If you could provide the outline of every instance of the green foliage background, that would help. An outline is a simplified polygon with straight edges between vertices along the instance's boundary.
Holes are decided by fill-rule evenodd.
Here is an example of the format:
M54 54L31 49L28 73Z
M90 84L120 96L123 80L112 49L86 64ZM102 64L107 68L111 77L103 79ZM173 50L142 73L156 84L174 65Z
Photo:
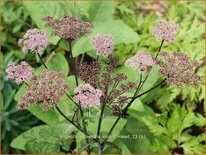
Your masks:
M129 111L130 117L126 120L122 119L116 129L110 141L118 145L120 149L111 149L111 145L105 149L104 153L121 153L125 154L144 153L168 153L203 154L205 141L205 120L204 115L205 83L204 79L205 75L205 43L204 37L205 27L205 18L204 14L205 6L204 2L140 2L136 1L120 2L54 2L50 1L40 2L27 2L2 2L2 22L1 33L2 51L1 55L2 69L2 80L1 87L3 94L3 119L1 120L2 136L2 153L71 153L81 148L85 143L83 139L77 138L71 138L71 135L82 136L82 134L69 124L54 109L48 112L44 112L37 106L30 107L27 111L18 111L15 107L17 101L25 92L25 86L18 86L12 81L7 79L5 72L5 68L10 60L14 60L18 62L22 60L29 62L32 67L36 68L36 74L40 73L43 68L38 58L31 54L26 54L22 52L17 42L29 28L36 28L45 29L50 33L49 29L45 28L41 18L47 15L58 17L65 14L73 15L93 23L95 27L92 33L89 37L82 37L74 44L73 48L74 56L78 56L83 54L91 59L96 57L95 53L89 43L89 38L98 33L109 33L113 35L116 49L114 54L120 57L121 66L119 67L117 72L124 72L133 82L138 81L138 75L133 71L123 66L124 61L140 50L150 51L154 55L160 43L150 34L150 27L154 25L159 19L169 20L180 24L180 28L176 40L170 45L164 45L163 50L184 52L201 63L201 68L197 71L202 77L201 85L197 89L192 87L187 87L180 89L166 85L153 91L137 100L133 105ZM64 80L74 87L74 78L70 72L66 54L68 46L66 42L57 37L50 36L53 45L47 49L43 57L50 69L58 71L63 71L68 77ZM162 79L157 76L156 69L154 68L143 90L146 90ZM68 115L72 112L74 107L64 99L59 107ZM115 118L103 121L103 134L109 130L110 126ZM90 133L95 133L94 128L95 122L88 122L88 129ZM120 135L129 135L133 137L129 139L120 138ZM162 10L161 15L157 14L158 10ZM96 152L97 146L94 146L93 152ZM101 58L100 61L105 62Z

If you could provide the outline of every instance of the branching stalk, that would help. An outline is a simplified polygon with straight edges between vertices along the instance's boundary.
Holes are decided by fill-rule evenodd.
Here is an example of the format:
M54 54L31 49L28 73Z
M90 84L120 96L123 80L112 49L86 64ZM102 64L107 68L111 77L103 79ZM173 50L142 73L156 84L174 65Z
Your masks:
M83 130L80 125L75 124L74 121L71 120L65 115L64 114L57 106L56 108L61 115L68 121L72 124L79 130L85 134L87 143L88 143L88 138L87 138L89 135L85 126L83 124ZM65 92L66 96L75 104L77 105L77 106L80 110L81 114L83 114L83 112L80 105L79 105L75 102L74 101L70 95ZM48 69L48 68L44 62L39 54L38 55L39 57L41 62L46 69ZM76 84L78 87L78 81L76 72L76 68L74 69L75 71L75 76ZM72 54L71 45L71 41L69 41L70 45L70 53L72 58L73 58ZM87 149L88 148L87 150L90 155L90 149L88 145ZM75 63L72 64L75 65Z
M79 123L77 124L71 120L57 107L56 108L61 115L68 121L72 124L80 131L84 133L86 137L86 145L78 152L80 152L86 148L89 155L90 153L90 145L96 142L97 144L98 142L99 150L99 154L102 154L102 152L108 140L111 135L117 124L121 118L121 115L119 115L109 131L106 138L104 139L102 143L101 143L99 138L101 130L101 126L103 117L104 111L106 105L103 101L101 108L98 125L97 131L96 140L92 139L90 142L88 138L89 135L85 125L83 124L83 128ZM165 80L154 86L144 92L140 94L139 94L141 90L148 78L149 74L148 73L143 81L142 80L142 74L140 74L140 80L137 88L133 96L130 101L124 109L123 108L122 114L125 115L130 107L134 101L136 99L141 96L142 96L156 88L162 85L165 81ZM78 86L77 69L76 67L77 63L76 59L73 57L72 50L72 41L70 40L68 40L69 44L69 47L70 57L74 72L76 84L76 86ZM83 112L81 108L81 105L79 105L73 101L72 97L70 96L65 92L65 93L69 99L77 105L80 110L81 117L83 117ZM161 44L158 49L155 59L157 59L158 56L160 52L164 42L164 40L162 40ZM39 57L41 62L44 66L47 70L48 69L46 65L39 54L38 55ZM97 61L99 57L98 55L97 59Z
M73 125L80 131L84 133L83 129L79 126L76 124L65 115L57 106L56 108L61 115L68 121Z
M156 88L162 85L165 81L164 79L163 81L158 84L154 86L142 93L136 96L135 95L135 99L140 97L151 91Z
M131 100L128 104L123 110L123 114L127 114L126 113L128 109L132 104L133 102L137 97L137 96L141 97L137 94L139 93L141 89L144 85L148 78L149 74L145 77L145 79L142 83L141 80L134 95ZM105 144L109 138L109 137L112 133L114 129L119 121L121 117L122 116L118 116L118 117L112 126L107 136L103 142L102 145L102 151L105 146ZM161 44L158 49L157 53L155 57L156 60L160 52L164 42L164 40L162 40ZM154 89L156 88L162 84L162 81L160 85L158 83L158 85L151 88L145 92L144 93L144 94L142 92L143 95Z

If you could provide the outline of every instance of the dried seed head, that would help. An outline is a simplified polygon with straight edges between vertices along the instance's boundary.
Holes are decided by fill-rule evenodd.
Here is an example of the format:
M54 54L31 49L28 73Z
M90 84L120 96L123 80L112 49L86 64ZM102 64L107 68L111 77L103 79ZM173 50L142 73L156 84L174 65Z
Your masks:
M100 68L101 66L99 62L98 61L94 61L89 64L86 63L80 64L78 71L79 78L87 83L91 84L94 87L96 87L97 84L99 79L100 73Z
M54 17L48 16L44 18L43 19L43 20L46 24L47 27L51 27L53 31L52 34L60 37L64 39L74 40L78 38L83 35L88 34L90 33L92 28L93 28L93 24L89 23L90 22L85 22L82 20L78 18L68 16L64 15L61 19L55 19Z
M165 81L169 84L173 84L180 88L184 86L185 85L192 85L197 87L199 85L200 77L195 72L195 70L199 65L200 64L196 61L190 59L190 57L183 53L179 52L175 52L171 54L170 54L167 52L163 52L161 53L162 59L159 63L161 67L158 72L160 76L161 75L167 77L167 81Z
M26 109L28 106L33 105L34 105L40 102L41 103L40 107L44 110L48 110L53 107L57 106L57 105L61 99L65 94L65 91L69 89L69 86L63 80L64 74L61 72L49 71L51 70L46 69L44 70L43 70L41 74L36 76L35 79L35 80L28 88L26 94L21 97L19 103L17 104L17 108L22 109Z

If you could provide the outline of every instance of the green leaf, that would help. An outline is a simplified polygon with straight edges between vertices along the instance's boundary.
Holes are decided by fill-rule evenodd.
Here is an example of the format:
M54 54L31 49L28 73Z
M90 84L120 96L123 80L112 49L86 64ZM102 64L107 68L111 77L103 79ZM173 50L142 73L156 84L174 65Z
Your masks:
M130 82L132 81L133 82L137 84L138 84L139 80L140 82L140 77L139 73L135 70L131 68L125 66L121 66L119 67L115 70L114 74L123 73L128 77L127 80L124 80L123 83Z
M189 127L193 125L195 120L195 116L193 112L190 109L187 113L187 109L186 111L185 107L181 107L178 105L176 105L173 110L171 114L170 118L168 118L167 126L168 130L171 134L175 134L176 135L177 133L179 137L181 133L184 129Z
M200 144L199 140L195 137L191 137L189 140L181 145L183 148L185 154L204 154L205 152L205 146L201 144Z
M136 99L132 104L129 109L128 114L130 110L135 110L139 112L143 112L144 111L144 107L141 101L142 100Z
M36 154L43 154L41 153L48 154L60 154L64 153L60 151L60 147L58 145L42 142L30 141L32 142L28 142L26 145L26 151L27 153Z
M78 151L80 150L82 150L80 149L86 145L86 141L85 138L86 138L84 134L81 132L77 132L76 135L77 139L76 137L76 146L77 144L75 151L79 152Z
M46 123L46 124L50 124L53 125L58 123L59 121L60 123L60 116L58 112L54 109L48 110L50 111L45 112L38 106L40 105L36 105L34 106L30 106L28 109L31 113L39 119Z
M45 129L41 129L39 132L39 135L46 140L50 137L50 133Z
M180 131L183 131L184 129L189 127L193 125L195 120L195 114L191 111L190 111L184 116L182 117L184 117L182 123L180 127Z
M48 68L48 69L59 72L63 72L65 76L67 76L69 72L69 66L67 61L65 57L60 53L56 53L54 57L50 60L45 62L45 63ZM42 64L41 67L37 68L35 72L35 74L40 74L45 68Z
M70 76L65 78L65 82L69 84L70 88L68 92L67 93L71 95L74 95L74 90L76 86L75 78L76 77L72 75ZM80 85L81 81L81 80L79 79L78 81Z
M196 116L194 122L196 125L201 127L205 125L205 118L203 117L204 116L198 113L196 113Z
M120 135L124 137L125 135L125 138L120 138L122 137L117 138L118 141L122 141L127 147L127 148L132 154L137 153L153 153L153 151L149 150L149 148L151 144L151 140L155 138L152 135L143 123L132 117L129 117L127 121L126 127L124 128L120 134Z
M35 139L36 137L40 138L42 138L38 136L40 130L43 129L47 129L48 131L48 126L44 125L40 126L34 127L32 129L28 130L22 134L18 136L18 137L14 139L10 145L12 147L18 149L25 150L25 146L27 142L27 141L31 140L30 141Z
M38 145L44 143L44 144L48 144L59 145L58 148L60 145L59 141L60 142L62 138L68 138L71 133L76 130L73 126L67 123L62 122L62 123L51 126L45 125L43 125L35 127L32 128L23 133L13 140L11 144L10 145L11 147L22 150L26 150L26 146L27 147L32 151L30 147L32 145L26 145L30 142L37 142L34 144ZM54 133L54 129L57 133L58 131L58 138ZM52 151L53 146L52 148L49 148L49 150L51 149ZM42 150L46 148L41 148ZM34 152L32 153L36 153L38 152ZM42 153L44 152L40 152L38 153ZM50 146L49 146L47 147L52 147ZM49 152L51 153L53 152Z
M135 118L140 121L142 117L143 118L147 116L152 116L153 118L155 114L153 110L148 106L144 104L142 104L140 108L141 109L143 110L139 110L139 112L137 108L136 110L136 106L134 109L130 109L129 107L128 113L129 115ZM142 107L143 105L143 108Z
M192 3L188 5L187 6L190 12L191 12L197 16L198 17L204 20L205 16L204 15L205 6L204 2L199 1L198 3Z
M150 131L157 139L157 141L152 142L151 148L154 152L159 153L169 153L168 151L176 148L176 143L181 144L185 152L183 153L197 153L201 150L202 146L201 142L204 141L204 138L200 137L198 139L188 134L188 130L184 130L192 126L198 122L198 119L201 119L201 116L195 116L195 113L190 110L191 109L187 110L186 109L183 105L183 107L179 106L181 105L171 104L169 110L164 112L164 113L155 115L149 114L138 117L140 121L145 124ZM201 124L204 122L200 123ZM195 141L193 140L196 139Z
M150 148L153 152L163 154L169 154L170 152L168 147L167 144L163 143L157 139L154 139L154 143L152 144Z
M69 72L69 66L67 61L65 57L65 56L60 53L57 53L53 59L52 59L47 63L46 64L49 69L54 70L52 71L62 72L66 75L64 76L67 76Z
M16 25L13 29L13 33L17 33L19 30L20 32L20 30L23 25L22 23L18 23L18 25Z
M171 134L178 133L176 134L180 136L180 127L182 123L182 119L181 115L185 115L186 114L186 110L182 111L181 112L181 107L179 106L175 106L174 110L173 110L169 119L168 118L167 127L169 132L171 132ZM185 113L180 113L183 112Z
M167 132L165 128L158 124L158 120L154 120L156 119L154 117L150 117L144 118L145 117L141 118L141 120L149 129L153 134L157 136L158 135L166 134Z
M89 19L88 19L90 22L99 23L103 21L107 21L105 20L113 18L114 10L116 4L113 2L93 2L93 4L92 2L88 11L89 15ZM105 9L107 9L106 13L105 10Z
M120 149L121 147L121 153L124 154L132 154L132 152L130 152L130 151L125 143L117 139L117 140L114 141L114 145L115 143ZM114 150L112 149L108 147L110 150Z
M25 93L27 87L26 84L23 84L16 93L14 97L14 100L17 101L19 100L21 96Z
M63 143L62 148L63 149L67 151L71 150L70 149L71 143L74 141L70 138L66 139L65 140Z

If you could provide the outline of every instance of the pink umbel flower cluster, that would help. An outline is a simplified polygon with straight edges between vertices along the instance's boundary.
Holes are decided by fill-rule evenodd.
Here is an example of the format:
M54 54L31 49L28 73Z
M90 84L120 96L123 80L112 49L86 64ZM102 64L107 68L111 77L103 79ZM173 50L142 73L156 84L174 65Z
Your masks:
M125 65L128 67L130 67L134 69L139 71L139 72L148 74L150 71L153 65L154 67L155 63L156 65L155 60L151 55L149 52L139 51L135 54L135 55L127 60L126 59Z
M38 104L36 103L41 103L40 106L44 111L48 110L53 107L57 106L58 103L65 93L69 88L68 84L65 83L63 79L64 75L62 72L57 72L46 69L44 69L41 74L34 77L34 81L27 89L27 93L21 97L19 103L17 104L17 108L22 109L26 109L28 106Z
M108 57L114 50L113 39L112 35L108 34L98 34L91 39L91 43L95 49L96 50L96 54L104 57Z
M19 39L18 43L19 45L23 45L23 52L29 52L43 54L44 51L47 46L51 44L51 42L49 41L47 33L45 31L41 30L34 28L36 29L29 29L25 34L22 39Z
M6 71L7 74L9 79L15 79L16 83L19 84L27 81L28 80L32 79L33 77L34 69L31 67L27 65L29 64L24 61L23 61L19 64L21 65L17 65L13 62L11 62L9 63L7 68Z
M90 33L92 28L93 28L93 24L89 23L90 22L85 22L82 20L78 18L68 16L64 15L61 19L55 19L54 17L50 16L45 17L44 16L43 21L47 24L44 26L51 27L53 30L52 34L60 37L64 39L74 40L85 34L86 34Z
M169 52L161 52L162 59L159 63L161 67L158 73L160 74L158 75L164 76L167 78L166 81L168 84L173 84L180 88L184 86L185 85L192 85L197 87L199 85L200 77L195 73L195 69L199 66L199 63L196 61L190 59L186 54L179 52L175 52L172 54L167 53Z
M75 92L74 101L80 104L81 106L86 108L87 107L100 106L100 99L103 93L101 90L97 89L96 89L92 86L89 84L82 84L78 86L75 90Z
M123 73L116 73L115 70L119 65L119 61L117 57L112 57L111 55L107 58L107 62L103 67L98 61L94 61L89 64L87 63L82 63L79 68L78 73L79 71L79 78L85 82L85 83L89 84L95 88L101 89L100 90L105 94L101 96L101 100L111 105L111 107L116 107L112 110L116 111L118 105L119 114L120 114L123 107L126 103L128 103L129 99L128 97L123 95L125 93L131 90L136 88L136 84L132 82L124 82L127 80L127 76ZM86 101L86 97L84 97L85 99ZM117 112L114 113L117 114Z
M157 24L151 28L151 31L154 36L155 36L157 40L163 40L167 42L168 44L174 41L176 37L177 32L179 27L178 24L172 22L160 21Z

